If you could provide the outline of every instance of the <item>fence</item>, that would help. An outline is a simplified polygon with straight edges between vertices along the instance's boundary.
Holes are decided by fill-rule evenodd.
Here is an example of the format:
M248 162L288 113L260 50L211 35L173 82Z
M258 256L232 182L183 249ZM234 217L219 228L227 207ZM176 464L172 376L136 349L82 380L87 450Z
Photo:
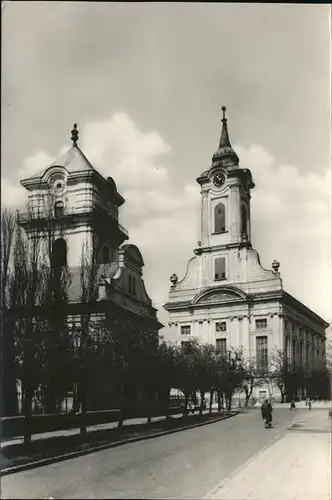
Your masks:
M81 422L82 414L68 413L66 414L48 414L32 415L29 424L31 430L31 434L35 434L42 433L79 428ZM5 417L1 419L1 426L0 430L1 440L17 437L21 437L24 435L25 423L25 417L22 415L11 417ZM120 417L120 409L113 409L115 410L88 411L86 417L86 425L90 426L109 423L118 421ZM145 409L130 411L125 412L125 419L140 418L147 418L147 413ZM167 412L166 408L160 408L153 411L152 417L164 416ZM169 411L170 415L180 414L182 410L181 406L172 406Z

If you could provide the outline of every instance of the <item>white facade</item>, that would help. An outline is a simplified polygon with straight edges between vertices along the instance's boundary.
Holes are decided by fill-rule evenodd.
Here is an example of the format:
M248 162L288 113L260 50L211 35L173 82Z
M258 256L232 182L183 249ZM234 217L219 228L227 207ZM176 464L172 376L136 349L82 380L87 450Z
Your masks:
M81 280L80 276L83 259L87 262L95 251L95 261L98 266L98 314L117 314L124 311L125 316L145 324L147 329L157 336L159 330L162 326L157 319L156 311L146 290L143 278L144 261L139 249L133 244L123 243L130 238L127 231L119 222L119 208L126 202L118 191L114 180L110 177L104 178L92 165L77 145L78 133L75 125L72 134L73 146L63 155L40 172L20 182L28 192L28 212L19 216L19 223L25 230L31 244L35 239L40 245L41 263L59 268L65 265L70 272L70 283L68 291L68 299L71 304L79 304L81 300Z
M179 281L176 275L172 276L168 302L164 306L169 313L168 329L163 332L165 339L180 343L194 337L201 343L214 344L224 350L243 348L245 356L256 357L256 363L270 364L273 352L286 349L307 364L317 363L325 357L325 321L284 291L278 262L274 261L270 270L261 267L259 253L251 247L250 191L254 186L250 170L239 167L239 159L230 144L227 127L227 121L224 115L219 148L213 156L211 168L203 172L197 180L201 187L201 219L200 240L194 252L195 256L189 260L184 278Z

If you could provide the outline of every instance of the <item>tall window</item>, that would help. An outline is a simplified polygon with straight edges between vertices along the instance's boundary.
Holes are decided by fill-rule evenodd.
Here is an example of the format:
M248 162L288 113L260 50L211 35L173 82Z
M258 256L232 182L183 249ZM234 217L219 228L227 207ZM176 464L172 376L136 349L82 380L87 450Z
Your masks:
M224 339L216 339L216 351L220 354L226 354L227 352L227 340L223 338Z
M67 264L67 246L66 242L63 238L59 238L54 241L52 249L52 261L51 263L53 268L57 268L68 265Z
M54 206L54 213L56 217L64 215L64 203L61 201L57 201Z
M258 329L266 329L267 327L267 319L265 318L261 318L263 319L256 319L255 322L255 328Z
M130 275L129 274L128 281L129 289L129 293L135 295L136 293L136 281L134 276Z
M256 337L256 357L257 369L260 371L266 371L268 368L268 337L266 336L258 336L260 337Z
M214 230L216 234L217 233L223 232L226 230L225 215L225 205L222 203L220 203L215 206L214 212L215 226Z
M287 336L285 336L285 346L284 353L286 357L287 360L288 358L288 352L289 344L289 340Z
M241 212L241 234L243 234L247 235L247 210L245 206L246 205L242 205Z
M102 264L106 264L110 262L110 258L109 249L107 245L104 245L102 249Z
M296 360L296 340L294 339L292 339L292 348L291 359L293 364L295 364Z
M215 281L224 280L226 279L226 261L225 257L215 258L215 275L214 279Z
M181 335L190 335L191 331L191 329L190 325L181 325Z
M299 345L299 363L302 368L303 365L303 349L304 345L302 341Z

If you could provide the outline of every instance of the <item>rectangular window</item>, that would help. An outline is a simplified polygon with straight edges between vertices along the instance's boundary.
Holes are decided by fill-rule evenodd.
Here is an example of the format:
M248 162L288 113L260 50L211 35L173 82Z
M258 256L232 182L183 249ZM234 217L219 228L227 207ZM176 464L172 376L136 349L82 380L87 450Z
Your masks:
M303 365L303 348L304 346L302 342L299 345L299 363L302 368Z
M216 332L225 332L226 330L226 322L216 322L215 326Z
M264 319L256 319L255 322L255 328L258 329L266 329L267 327L267 320L266 318Z
M190 325L182 325L181 328L181 335L190 335L191 331L191 329Z
M296 341L294 338L292 341L292 349L291 358L293 365L296 361Z
M226 279L226 261L225 257L220 257L222 258L216 258L215 261L215 275L214 279L215 281L224 280Z
M226 339L216 339L216 351L220 354L226 354L227 350L227 343Z
M257 370L260 371L266 371L268 368L268 337L266 336L258 336L260 337L256 337L256 358Z

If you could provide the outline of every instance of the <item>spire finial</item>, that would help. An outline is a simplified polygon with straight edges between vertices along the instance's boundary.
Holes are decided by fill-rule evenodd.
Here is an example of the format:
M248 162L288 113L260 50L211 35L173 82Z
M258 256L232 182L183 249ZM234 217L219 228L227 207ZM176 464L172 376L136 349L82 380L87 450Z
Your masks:
M213 158L213 164L217 164L231 166L237 166L239 162L239 158L231 146L228 131L226 112L227 108L224 104L221 108L222 114L222 118L221 120L222 124L222 128L221 133L218 150L214 153Z
M78 146L77 145L79 134L77 127L77 124L75 123L71 132L71 139L73 143L74 146Z

